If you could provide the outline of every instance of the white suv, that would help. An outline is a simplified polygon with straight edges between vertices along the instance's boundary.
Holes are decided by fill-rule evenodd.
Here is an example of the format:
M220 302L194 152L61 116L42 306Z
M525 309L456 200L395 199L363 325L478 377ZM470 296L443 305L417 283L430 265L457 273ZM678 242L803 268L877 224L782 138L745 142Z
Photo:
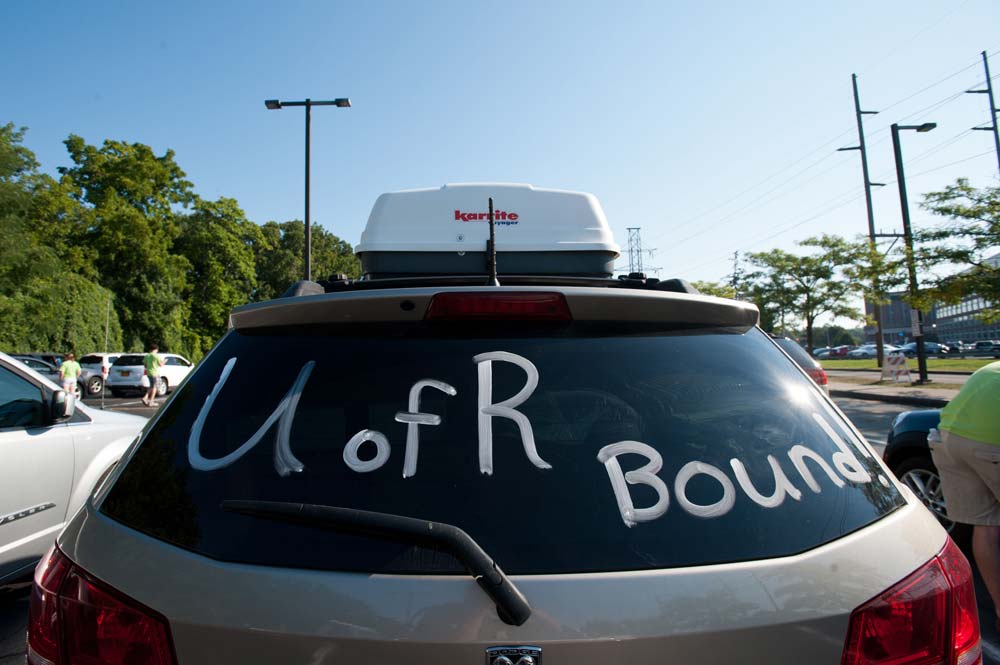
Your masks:
M75 401L52 382L4 354L0 353L0 504L0 587L27 575L51 544L66 521L78 510L95 485L117 462L146 422L144 418L123 414L92 410Z
M112 353L91 353L80 358L81 372L79 381L84 395L100 395L104 389L107 376L110 372L110 368L125 352L116 352Z
M114 396L119 397L123 396L128 392L141 392L146 389L142 384L142 379L145 371L143 361L145 354L125 354L116 360L112 367L106 383ZM165 364L161 367L157 383L157 396L162 396L176 388L193 369L193 364L181 355L166 353L159 354L165 360Z

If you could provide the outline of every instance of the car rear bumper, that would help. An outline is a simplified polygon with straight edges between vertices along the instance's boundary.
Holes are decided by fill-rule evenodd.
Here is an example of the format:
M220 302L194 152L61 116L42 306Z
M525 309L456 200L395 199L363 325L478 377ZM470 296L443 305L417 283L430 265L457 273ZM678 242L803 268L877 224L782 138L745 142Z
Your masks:
M469 577L360 574L276 568L216 561L146 536L104 516L88 503L58 539L61 549L88 572L168 618L179 662L192 665L222 662L304 664L324 661L335 653L339 660L376 663L482 662L487 646L538 644L554 662L706 663L759 662L839 662L851 611L928 561L945 545L945 534L933 516L908 493L909 503L875 523L835 541L795 556L739 563L664 570L591 574L513 576L534 610L526 624L515 628L502 622L487 597Z

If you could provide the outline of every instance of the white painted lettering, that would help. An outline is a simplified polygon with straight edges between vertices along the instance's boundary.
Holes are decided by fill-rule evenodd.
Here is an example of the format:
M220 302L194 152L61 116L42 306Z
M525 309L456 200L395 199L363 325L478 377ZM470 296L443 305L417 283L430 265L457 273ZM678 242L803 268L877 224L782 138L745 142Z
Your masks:
M276 471L283 478L294 472L301 472L305 467L292 453L290 447L290 432L301 393L315 365L315 361L310 361L304 364L292 386L275 409L250 439L246 441L235 450L221 458L211 459L205 458L200 452L200 436L213 404L225 384L237 361L235 357L228 360L222 371L219 379L208 396L192 426L188 443L188 458L192 468L202 471L212 471L229 466L258 444L276 421L278 425L275 436L274 463Z
M787 494L797 501L801 499L801 491L794 487L785 474L778 461L774 456L768 455L767 460L770 465L775 482L774 492L769 496L765 496L758 491L750 479L743 463L738 459L734 458L730 460L730 464L733 469L736 479L744 493L755 503L765 508L773 508L782 505Z
M420 412L420 394L422 389L426 387L434 388L451 396L455 396L458 392L454 387L444 382L432 379L423 379L415 383L409 390L408 411L395 413L395 421L407 424L407 433L403 472L404 479L416 475L419 447L419 425L438 426L442 420L439 415Z
M528 399L537 386L539 377L538 371L534 364L524 357L509 352L497 351L475 355L473 359L478 366L479 393L478 398L478 425L480 470L482 474L493 475L493 440L492 417L503 417L514 421L518 426L526 456L537 468L548 469L553 468L540 457L537 451L531 425L528 418L514 408ZM516 365L525 371L527 379L523 388L512 397L496 404L492 403L492 361L508 362Z
M795 445L788 451L788 455L794 466L809 488L815 493L821 493L821 487L805 464L806 457L817 464L824 471L837 488L844 487L844 482L840 478L820 455L811 449L801 445Z
M378 469L386 463L390 455L390 446L386 437L379 431L365 429L360 431L351 438L346 445L343 452L343 458L348 467L359 473L367 473ZM359 450L361 445L368 441L374 443L377 449L375 457L366 461L359 458Z
M675 479L674 489L678 504L687 512L694 516L704 518L713 518L722 516L729 512L735 504L735 489L732 482L725 473L715 466L698 461L693 461L684 465L678 473ZM703 505L691 502L686 495L686 485L695 476L700 474L710 476L718 482L722 488L722 497L715 503Z
M836 470L848 480L860 483L867 483L871 481L871 476L844 442L842 437L837 434L826 420L819 414L814 412L812 416L815 421L837 447L839 451L833 454L832 459Z
M663 515L669 507L669 492L665 484L656 474L662 467L662 457L653 447L640 442L627 440L604 446L599 452L597 458L606 467L623 521L627 527L633 527L639 522L651 521ZM652 488L659 496L654 506L643 508L635 508L628 488L629 484L643 484ZM640 468L623 473L618 457L625 454L635 454L645 456L650 461Z

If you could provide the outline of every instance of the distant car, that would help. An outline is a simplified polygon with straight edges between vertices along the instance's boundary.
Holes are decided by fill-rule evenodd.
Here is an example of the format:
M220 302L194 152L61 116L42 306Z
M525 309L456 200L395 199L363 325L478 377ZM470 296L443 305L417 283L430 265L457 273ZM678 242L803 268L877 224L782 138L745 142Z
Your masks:
M967 525L956 523L948 517L946 503L942 492L939 473L932 459L928 442L928 433L932 428L936 428L940 420L940 409L905 411L896 416L892 424L883 453L883 459L896 476L913 491L916 496L933 512L942 524L959 543L966 544L971 537L971 528Z
M112 353L93 353L83 356L79 361L82 370L81 375L81 383L86 395L98 395L103 392L105 385L105 376L110 373L110 368L125 352L116 352Z
M874 344L866 344L852 350L847 353L847 357L852 359L877 358L877 346ZM888 354L898 351L900 348L890 344L884 344L884 353Z
M839 345L841 346L832 347L828 355L830 358L845 357L847 356L852 347L848 345Z
M21 354L15 354L19 357L28 357L40 360L56 367L60 366L63 360L63 355L55 353L25 353Z
M37 372L57 385L61 385L59 368L49 363L29 355L15 355L11 357L17 360L26 366ZM73 393L76 399L81 399L82 395L82 385L78 382Z
M1000 341L996 340L981 340L976 342L967 352L969 355L992 357L1000 358Z
M826 373L818 362L809 355L802 346L790 338L771 335L773 341L795 361L815 382L819 386L829 395L828 377Z
M144 372L143 358L145 354L127 354L120 357L113 364L106 384L114 396L119 397L124 396L128 393L143 392L142 379ZM161 367L156 387L158 396L164 396L172 390L191 372L193 365L188 359L176 354L160 353L167 363Z
M813 349L811 353L812 356L818 358L822 353L825 357L829 355L830 347L818 347Z
M54 541L65 522L75 514L97 484L119 460L146 422L142 417L90 409L66 395L57 384L9 356L0 352L0 458L3 462L0 466L0 588L24 579Z
M950 347L946 345L934 342L924 342L925 352L926 356L945 356L952 352ZM912 358L917 356L917 342L910 342L899 348L907 357Z

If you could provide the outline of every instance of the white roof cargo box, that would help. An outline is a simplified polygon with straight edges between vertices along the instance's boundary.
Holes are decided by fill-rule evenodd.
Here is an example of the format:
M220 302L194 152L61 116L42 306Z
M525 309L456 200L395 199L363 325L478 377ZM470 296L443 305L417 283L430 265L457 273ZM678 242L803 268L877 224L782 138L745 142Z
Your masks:
M446 185L440 188L402 191L383 194L376 201L356 250L362 262L362 270L367 278L421 275L464 275L485 274L487 270L486 245L489 238L488 199L493 198L498 274L610 276L619 253L598 200L588 193L536 188L525 184L478 183Z

